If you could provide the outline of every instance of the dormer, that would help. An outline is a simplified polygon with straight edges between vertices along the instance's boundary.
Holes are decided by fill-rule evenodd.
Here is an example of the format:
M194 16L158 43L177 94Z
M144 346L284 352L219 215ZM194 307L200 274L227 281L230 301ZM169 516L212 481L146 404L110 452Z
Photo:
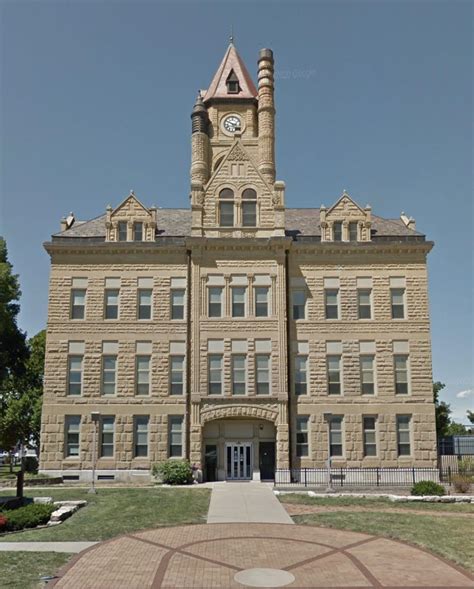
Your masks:
M106 226L106 241L117 242L131 242L154 241L157 224L157 212L156 207L147 208L138 200L132 190L129 195L117 208L113 209L110 205L107 207Z
M345 190L342 195L336 203L328 210L323 204L320 209L321 241L326 242L331 241L338 242L364 242L371 241L371 207L368 205L363 209L352 199Z

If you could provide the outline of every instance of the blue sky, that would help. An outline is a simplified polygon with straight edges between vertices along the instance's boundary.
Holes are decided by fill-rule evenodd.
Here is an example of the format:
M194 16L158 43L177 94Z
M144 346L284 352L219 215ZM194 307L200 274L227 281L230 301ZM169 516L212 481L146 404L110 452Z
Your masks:
M116 205L132 188L147 205L188 207L190 112L197 89L207 87L224 53L232 25L237 47L254 77L258 50L266 45L275 51L277 83L277 176L286 181L288 207L331 205L345 188L362 205L370 203L375 214L396 218L402 210L416 218L418 228L437 244L429 257L434 376L448 385L443 396L456 409L455 416L462 419L466 408L474 406L473 343L473 235L472 118L473 110L472 3L454 1L300 2L200 2L79 1L5 2L1 5L1 121L0 232L7 238L11 260L20 276L23 293L20 325L32 335L46 323L49 259L41 244L59 229L59 219L72 210L80 220L103 214L106 204Z

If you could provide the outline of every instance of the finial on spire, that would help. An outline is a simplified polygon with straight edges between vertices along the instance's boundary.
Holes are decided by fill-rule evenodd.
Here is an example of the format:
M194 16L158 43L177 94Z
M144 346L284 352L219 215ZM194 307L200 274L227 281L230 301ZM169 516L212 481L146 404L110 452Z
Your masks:
M231 25L231 31L229 39L230 44L233 44L234 42L234 36L233 25Z

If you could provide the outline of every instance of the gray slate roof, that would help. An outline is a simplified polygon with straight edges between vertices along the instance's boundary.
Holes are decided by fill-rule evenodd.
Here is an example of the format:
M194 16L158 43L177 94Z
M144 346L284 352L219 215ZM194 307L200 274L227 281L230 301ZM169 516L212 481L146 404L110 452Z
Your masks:
M297 209L286 209L286 233L294 238L303 237L320 237L321 233L319 208L299 208ZM183 237L191 234L191 209L157 209L158 223L157 239L161 237ZM374 237L399 238L415 237L422 238L422 234L406 227L401 219L384 219L372 214L372 229ZM53 239L58 238L105 238L106 230L105 225L106 215L104 214L91 220L83 222L78 221L68 230L53 235Z

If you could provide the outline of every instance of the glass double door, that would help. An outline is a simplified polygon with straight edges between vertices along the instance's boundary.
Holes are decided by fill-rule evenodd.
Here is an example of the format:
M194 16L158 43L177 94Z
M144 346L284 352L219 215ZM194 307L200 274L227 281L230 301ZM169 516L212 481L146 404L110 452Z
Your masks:
M228 443L226 446L226 478L232 480L248 480L252 478L252 443Z

